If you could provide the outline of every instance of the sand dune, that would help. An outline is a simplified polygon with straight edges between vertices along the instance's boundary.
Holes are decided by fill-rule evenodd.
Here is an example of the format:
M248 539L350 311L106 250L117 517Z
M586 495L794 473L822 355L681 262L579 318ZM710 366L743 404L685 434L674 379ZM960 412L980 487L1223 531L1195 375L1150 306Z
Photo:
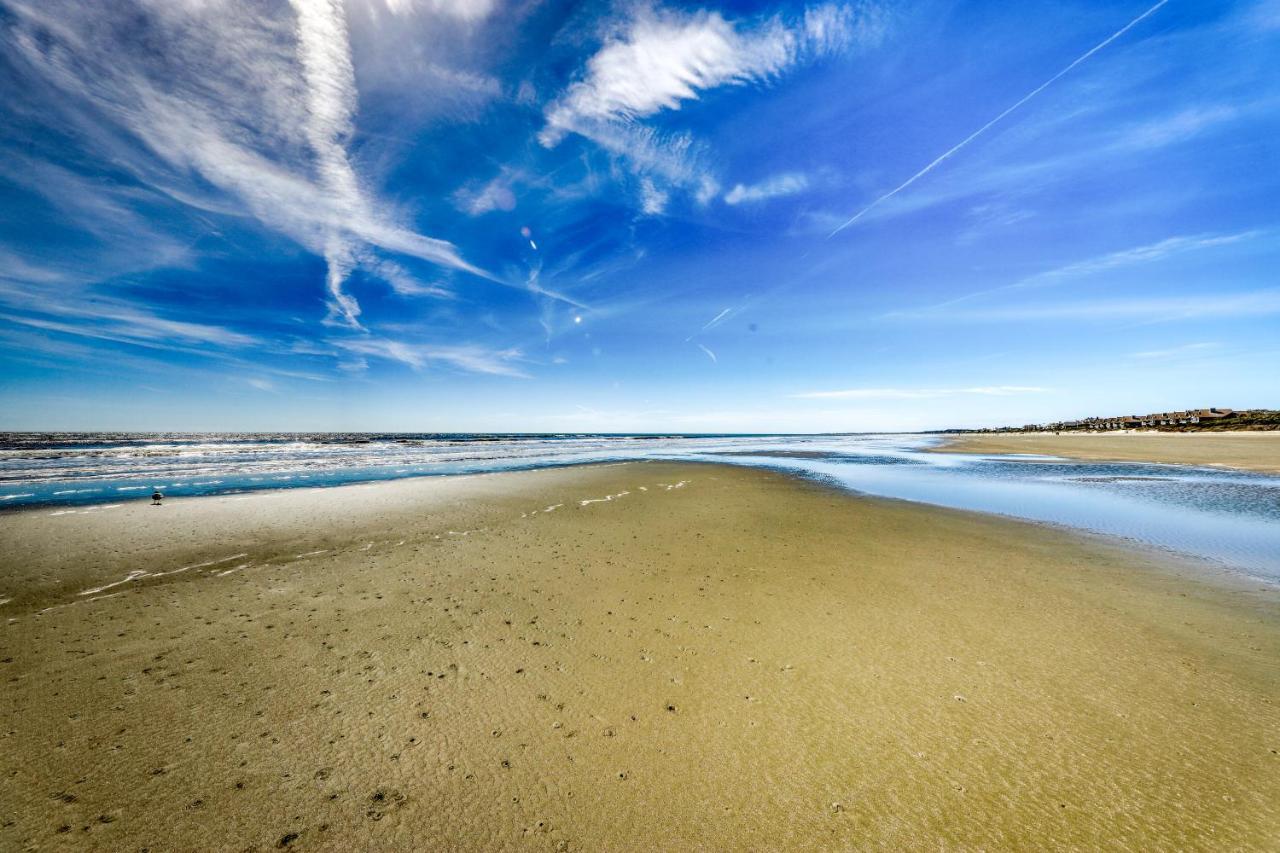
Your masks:
M140 501L83 515L33 511L0 515L0 678L0 847L8 849L544 849L548 850L1065 848L1268 849L1280 833L1280 623L1276 592L1205 575L1146 554L1032 525L896 502L862 499L768 472L723 466L640 463L180 501L155 509Z

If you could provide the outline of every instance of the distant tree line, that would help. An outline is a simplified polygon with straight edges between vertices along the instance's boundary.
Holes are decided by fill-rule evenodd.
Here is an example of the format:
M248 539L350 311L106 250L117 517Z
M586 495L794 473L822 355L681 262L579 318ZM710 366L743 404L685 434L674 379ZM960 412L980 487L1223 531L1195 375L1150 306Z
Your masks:
M1212 408L1160 413L1139 416L1097 417L1052 423L977 429L950 429L941 431L947 433L1017 433L1050 431L1057 432L1102 432L1122 429L1173 432L1257 431L1280 430L1280 410L1263 409L1237 410Z

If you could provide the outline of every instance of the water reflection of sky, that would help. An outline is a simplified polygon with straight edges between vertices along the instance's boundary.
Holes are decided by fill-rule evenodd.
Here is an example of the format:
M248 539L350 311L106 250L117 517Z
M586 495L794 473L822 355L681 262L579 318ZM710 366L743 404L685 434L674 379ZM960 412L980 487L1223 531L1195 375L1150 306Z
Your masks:
M920 464L882 464L877 450L863 460L843 449L834 458L735 457L739 463L764 465L816 476L855 490L871 494L1060 524L1125 538L1213 560L1267 579L1280 581L1280 477L1166 465L1055 460L911 452L910 458Z
M924 452L936 439L918 436L845 436L665 437L587 436L527 437L294 437L198 436L16 444L0 449L0 507L99 503L143 499L156 487L173 497L299 486L317 486L412 476L469 473L644 458L691 459L768 467L816 477L865 493L1073 526L1203 557L1280 582L1280 477L1182 466L1064 460L1039 456L985 456Z

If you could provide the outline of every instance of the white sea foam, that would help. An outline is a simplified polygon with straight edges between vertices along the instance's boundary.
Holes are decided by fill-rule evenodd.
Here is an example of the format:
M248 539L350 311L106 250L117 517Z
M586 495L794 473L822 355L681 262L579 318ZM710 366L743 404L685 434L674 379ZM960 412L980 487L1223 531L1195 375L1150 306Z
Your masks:
M80 596L91 595L120 585L144 578L161 577L216 565L247 556L247 552L191 565L167 571L157 572L151 572L144 570L135 570L129 573L125 578L96 588L88 589L77 594Z
M60 510L49 513L50 516L57 516L77 514L88 514L108 509L118 508L125 505L121 504L111 504L109 505L94 506L83 509L75 510L77 509Z
M136 570L131 572L123 579L98 587L85 590L78 593L79 596L92 595L123 584L128 583L141 578L149 576L150 573L144 570Z
M619 493L605 496L604 498L596 499L585 499L579 501L580 506L586 506L593 503L597 503L608 502L630 494L630 491L624 491Z
M233 560L242 558L249 555L245 552L209 561L191 565L180 569L165 573L163 574L170 574L191 569L202 568L215 565Z
M108 505L93 506L82 509L72 509L55 511L48 514L51 516L55 516L77 514L88 514L108 509L118 508L124 506L123 504L112 504Z
M47 607L37 612L36 615L41 615L51 611L68 607L80 604L92 602L115 597L123 594L123 591L86 599L77 600Z

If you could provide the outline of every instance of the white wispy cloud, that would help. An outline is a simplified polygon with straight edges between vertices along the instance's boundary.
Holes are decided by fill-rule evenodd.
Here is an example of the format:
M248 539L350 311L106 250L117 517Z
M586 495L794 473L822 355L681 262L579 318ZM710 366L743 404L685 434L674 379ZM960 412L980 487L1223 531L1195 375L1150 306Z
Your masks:
M718 359L715 353L708 347L701 343L697 343L697 345L708 357L713 363L718 363Z
M880 37L884 27L869 5L857 11L850 6L830 4L807 8L797 19L774 17L734 22L713 11L684 12L642 6L608 33L602 47L587 62L583 75L546 106L539 141L552 148L570 134L581 135L629 162L638 173L662 178L675 185L695 186L701 198L709 198L715 191L706 189L705 172L691 163L695 143L685 134L661 135L637 122L664 110L676 110L716 88L767 83L799 63L847 49L851 44L872 42Z
M941 311L982 298L1057 285L1105 272L1159 262L1182 254L1232 245L1254 239L1263 233L1257 229L1228 234L1177 235L1142 245L1119 250L1052 268L1009 284L973 292L907 313L918 315Z
M664 212L669 199L669 194L656 186L651 178L641 178L641 208L644 213L651 215L658 215Z
M69 277L68 272L62 268L44 263L36 263L20 254L0 247L0 280L10 282L43 285L64 283Z
M676 13L644 10L587 62L587 73L547 110L541 141L549 147L587 122L603 120L635 120L665 109L679 109L681 102L698 98L699 92L725 85L737 85L769 79L792 62L795 35L774 20L756 30L738 30L718 13L696 12L685 17Z
M345 145L352 132L356 100L356 90L344 9L340 0L290 0L297 15L298 53L305 83L305 118L303 128L315 158L322 190L347 203L362 207L364 203L356 175L347 157ZM360 309L355 299L343 291L343 284L355 263L356 246L336 227L324 238L324 253L328 267L327 284L331 298L330 310L349 324L356 325Z
M1125 320L1139 322L1167 322L1180 320L1280 315L1280 290L1263 290L1246 292L1118 299L1104 299L966 308L931 309L919 312L901 312L892 316L906 320L945 323L991 323L1077 320L1082 321L1098 321Z
M330 314L338 323L358 324L359 306L343 286L355 267L367 264L376 275L376 249L482 275L449 242L425 236L402 224L393 210L373 198L346 151L358 100L342 0L291 0L289 7L267 6L243 0L202 3L140 2L128 15L112 4L86 4L64 0L12 0L8 49L38 84L52 86L61 93L67 121L81 126L86 136L114 146L113 160L143 182L175 200L200 207L225 208L228 196L254 217L326 258ZM124 29L135 25L147 28L149 51L120 51L116 46L132 37ZM122 132L140 141L159 161L142 157L118 143Z
M806 392L789 395L793 398L802 399L929 399L968 395L987 396L1008 396L1046 392L1046 388L1027 386L978 386L962 388L863 388Z
M512 185L511 178L505 171L487 182L463 187L454 192L452 199L458 208L472 216L479 216L495 210L510 211L515 208L516 200Z
M734 205L762 201L777 197L798 194L809 187L809 178L801 173L784 173L770 177L753 185L736 184L723 198L727 204Z
M418 370L427 368L433 363L441 363L466 372L527 378L528 374L518 366L523 357L521 351L515 348L493 349L470 345L440 345L418 344L368 336L333 340L332 344L342 350L359 357L368 356L402 363Z
M454 296L454 292L441 281L423 282L399 264L387 259L376 258L365 262L365 266L390 285L394 292L402 296L426 296L440 298L450 298Z
M1221 344L1214 342L1197 342L1164 349L1136 352L1132 354L1132 358L1143 359L1158 359L1162 360L1174 358L1218 348Z
M157 194L135 187L121 186L40 158L23 151L10 149L0 159L0 178L39 195L91 240L69 241L56 252L43 252L27 242L16 242L10 249L0 248L0 277L24 281L36 286L57 282L63 285L77 285L121 275L154 269L190 267L192 257L190 242L174 236L136 210L135 205L165 201Z
M489 16L495 7L497 0L380 0L391 13L403 15L421 11L426 11L466 21L477 21Z
M1173 236L1155 242L1113 252L1046 271L1020 283L1024 286L1047 283L1055 280L1081 277L1109 270L1156 262L1180 254L1239 243L1257 237L1262 232L1251 230L1230 234L1206 234Z
M26 326L69 335L128 344L149 348L205 353L204 346L245 347L259 343L258 339L223 327L172 320L137 310L98 309L92 312L80 312L77 319L93 321L78 323L56 318L7 313L0 313L0 319Z
M276 366L279 362L258 358L252 361L240 357L241 348L211 350L207 343L181 344L170 338L161 338L153 332L141 334L141 330L125 328L116 330L97 322L79 325L0 312L0 320L8 322L12 327L0 329L0 339L12 347L7 357L51 367L65 367L67 359L77 359L88 372L117 376L123 367L150 374L159 371L202 377L202 382L224 379L227 370L250 374L265 374L314 382L330 382L331 377L315 373ZM216 357L216 366L202 367L189 361L171 358L172 351ZM136 351L125 350L100 344L126 343L143 348ZM63 335L73 336L79 340L66 340Z
M67 299L56 288L32 287L25 281L11 279L0 273L0 304L16 312L3 315L6 320L24 325L90 338L115 341L149 347L208 346L232 348L254 347L264 342L260 338L211 323L198 323L170 318L123 298L95 294L92 299Z
M1175 113L1146 121L1128 128L1123 133L1118 143L1142 149L1162 146L1180 142L1198 135L1209 128L1228 122L1240 116L1242 109L1235 104L1206 104L1180 110Z

